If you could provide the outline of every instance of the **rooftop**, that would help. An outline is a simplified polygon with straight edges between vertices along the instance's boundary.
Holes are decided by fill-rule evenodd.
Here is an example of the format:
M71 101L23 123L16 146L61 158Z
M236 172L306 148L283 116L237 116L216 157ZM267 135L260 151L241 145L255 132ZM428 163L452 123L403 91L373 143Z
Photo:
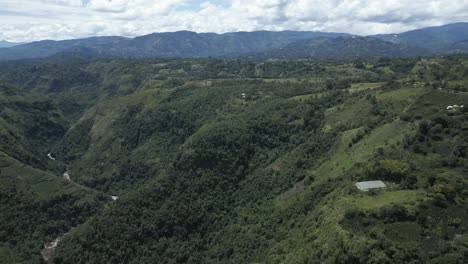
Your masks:
M360 182L356 183L357 188L363 191L367 191L371 189L380 188L384 188L386 187L385 183L379 180L380 181L368 181Z

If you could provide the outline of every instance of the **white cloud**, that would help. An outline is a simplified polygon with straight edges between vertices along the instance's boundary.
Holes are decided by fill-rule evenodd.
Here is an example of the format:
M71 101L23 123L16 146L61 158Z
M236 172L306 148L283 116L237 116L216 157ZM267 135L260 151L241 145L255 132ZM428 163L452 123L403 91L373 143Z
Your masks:
M128 9L127 8L130 1L126 0L92 0L86 5L91 9L99 11L119 12L123 12Z
M69 6L81 6L83 5L83 1L81 0L40 0L35 2L41 2L47 4L68 5Z
M368 0L237 0L209 0L205 1L175 0L0 0L0 38L15 41L29 41L41 39L61 39L85 37L96 35L113 35L136 36L156 32L182 30L191 30L201 32L216 32L264 30L312 30L346 32L363 35L370 34L399 32L416 28L468 20L468 0L388 0L384 1Z

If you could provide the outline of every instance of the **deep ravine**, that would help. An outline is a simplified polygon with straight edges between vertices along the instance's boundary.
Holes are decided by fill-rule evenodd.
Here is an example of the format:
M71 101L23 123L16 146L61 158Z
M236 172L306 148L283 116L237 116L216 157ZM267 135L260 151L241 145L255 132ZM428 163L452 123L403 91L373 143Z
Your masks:
M54 257L55 250L62 238L67 235L70 231L76 227L76 226L71 228L68 232L58 237L52 241L44 244L41 253L41 255L44 261L49 264L53 264L54 263L55 255ZM80 188L87 189L92 189L90 188L82 185L73 181L70 176L68 170L63 173L63 179L68 182L75 185L79 186ZM110 195L111 201L115 201L119 198L118 196ZM53 160L57 160L51 156L51 153L48 153L47 155L49 159Z

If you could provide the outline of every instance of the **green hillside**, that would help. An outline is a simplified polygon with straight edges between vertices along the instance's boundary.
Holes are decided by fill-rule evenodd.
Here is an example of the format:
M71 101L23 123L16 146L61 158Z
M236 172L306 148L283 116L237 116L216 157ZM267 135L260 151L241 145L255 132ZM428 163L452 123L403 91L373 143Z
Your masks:
M64 180L62 174L65 170L64 164L47 156L50 151L52 145L62 138L66 130L66 121L53 102L44 96L24 91L10 85L0 84L0 209L2 213L0 219L0 256L2 263L12 263L29 262L40 263L42 259L40 254L44 244L52 241L57 237L67 233L69 229L83 222L97 211L100 204L109 199L92 190Z
M81 223L94 213L101 202L97 199L107 199L102 197L98 198L97 193L91 190L66 181L62 177L32 168L0 152L0 159L1 217L0 221L2 229L0 237L3 247L24 261L40 262L41 258L40 253L44 244L52 241L57 237L67 233L69 229Z
M2 96L2 119L8 127L2 135L1 184L11 195L2 196L4 210L9 212L0 222L10 233L0 236L0 253L13 261L38 262L41 246L64 234L54 254L55 263L463 263L468 257L468 177L468 113L463 106L468 100L468 61L462 57L357 60L352 63L337 63L306 60L289 60L260 62L208 59L174 60L69 59L19 63L0 69L0 79L8 83ZM382 180L387 188L363 192L355 186L357 181ZM30 226L31 217L19 218L25 214L34 215L40 231L12 228L12 222ZM44 120L39 134L28 134L29 124L36 124L35 120ZM37 101L51 103L47 111L36 111ZM62 178L64 170L70 174L72 183ZM53 162L44 155L50 152L58 159ZM117 201L110 201L109 195L119 196Z
M56 106L55 102L42 95L36 94L21 90L13 86L0 83L0 141L1 151L29 165L43 169L47 167L50 159L47 157L51 144L61 139L65 133L67 122Z

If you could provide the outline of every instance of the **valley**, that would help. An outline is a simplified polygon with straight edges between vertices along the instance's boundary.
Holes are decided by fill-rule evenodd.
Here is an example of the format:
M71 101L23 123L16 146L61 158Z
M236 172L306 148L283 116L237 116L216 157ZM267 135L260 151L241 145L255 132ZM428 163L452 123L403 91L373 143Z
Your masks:
M337 61L305 59L251 60L207 58L144 58L84 57L78 54L63 54L47 58L3 63L0 69L0 210L0 257L7 263L42 263L44 252L50 259L50 248L54 248L53 263L443 263L462 263L468 256L467 160L468 156L468 114L465 107L468 97L468 58L464 56L342 59ZM363 192L355 184L363 181L383 181L387 187Z

